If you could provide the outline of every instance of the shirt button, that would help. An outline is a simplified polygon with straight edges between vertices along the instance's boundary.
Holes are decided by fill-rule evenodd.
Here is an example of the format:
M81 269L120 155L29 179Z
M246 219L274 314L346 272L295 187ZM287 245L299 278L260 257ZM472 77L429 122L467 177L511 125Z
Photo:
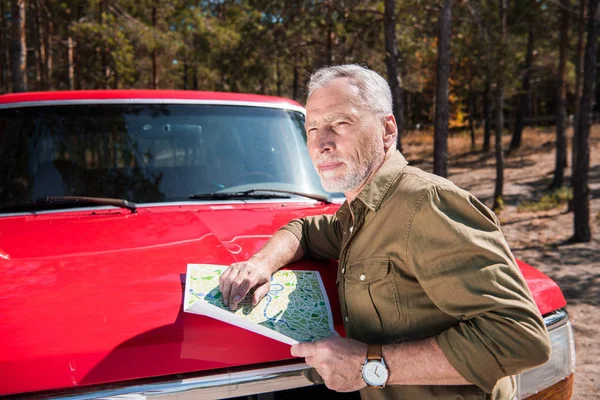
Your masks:
M361 274L359 278L360 278L361 281L364 281L366 278L367 277L363 274Z
M343 275L345 272L345 268L341 268L343 269L341 271Z
M348 317L347 316L344 318L347 323L348 321Z

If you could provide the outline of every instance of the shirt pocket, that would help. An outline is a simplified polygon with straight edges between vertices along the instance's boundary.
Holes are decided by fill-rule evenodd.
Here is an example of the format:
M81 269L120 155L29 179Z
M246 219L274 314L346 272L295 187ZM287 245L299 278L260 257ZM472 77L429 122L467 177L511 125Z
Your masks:
M384 334L391 333L400 321L399 298L396 284L391 271L391 264L388 257L373 257L375 258L364 259L353 263L348 266L345 275L345 297L350 329L352 333L363 338L374 339Z

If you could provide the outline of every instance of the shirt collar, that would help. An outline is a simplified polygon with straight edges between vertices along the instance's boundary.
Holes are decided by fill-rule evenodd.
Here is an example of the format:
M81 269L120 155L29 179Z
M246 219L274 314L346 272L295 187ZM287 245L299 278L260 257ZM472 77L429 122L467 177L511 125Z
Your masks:
M387 159L384 162L372 178L357 196L354 202L358 200L371 210L377 212L381 206L386 194L392 185L408 164L406 160L400 152L396 151ZM350 211L348 203L346 199L339 211L344 214Z

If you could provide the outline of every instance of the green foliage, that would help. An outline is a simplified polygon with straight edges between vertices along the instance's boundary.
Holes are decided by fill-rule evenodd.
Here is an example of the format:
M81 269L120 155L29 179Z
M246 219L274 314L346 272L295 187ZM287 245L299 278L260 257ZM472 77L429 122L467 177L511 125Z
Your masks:
M51 89L69 88L67 37L72 36L74 44L74 76L76 89L112 88L152 88L155 68L159 88L190 89L250 92L287 96L303 101L305 84L310 74L325 64L362 63L385 76L384 0L350 0L346 1L316 0L285 1L281 0L70 0L40 0L46 10L40 16L43 29L51 22L50 41L52 60ZM452 16L450 96L450 119L455 126L464 126L469 112L466 104L469 93L477 94L477 108L481 109L481 95L487 78L494 89L495 75L504 74L507 117L515 112L510 98L519 94L529 27L533 17L536 38L533 72L539 113L553 114L556 70L558 62L558 2L539 2L532 8L531 1L508 2L506 47L499 44L499 18L497 2L465 0L453 3ZM407 113L415 124L432 122L436 81L438 0L396 0L396 26L400 80L408 98ZM35 13L29 11L27 26L29 55L37 54ZM28 62L29 90L44 90L40 82L36 82L38 64L31 55ZM574 93L576 55L571 51L567 71L568 92ZM574 15L569 48L576 48L576 19ZM11 29L5 29L6 38L10 39Z
M535 212L540 211L545 211L557 208L562 206L568 203L573 197L572 189L569 187L562 187L557 189L551 193L542 196L540 200L536 202L524 202L518 205L517 210L520 212L531 211Z
M114 16L106 15L106 24L90 21L73 24L72 31L75 42L79 44L77 48L78 68L78 72L82 77L83 88L122 87L127 87L135 83L136 73L134 58L133 47L125 33L115 22Z

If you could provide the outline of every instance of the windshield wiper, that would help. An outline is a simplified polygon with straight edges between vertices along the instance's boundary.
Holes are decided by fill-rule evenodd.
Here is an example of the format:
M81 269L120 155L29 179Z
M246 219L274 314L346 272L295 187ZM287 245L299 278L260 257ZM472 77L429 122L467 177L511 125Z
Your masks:
M328 204L332 204L332 199L325 195L319 194L302 192L289 190L277 189L266 189L259 188L251 190L265 192L285 193L308 198L323 202Z
M271 194L265 193L257 193L257 189L251 189L246 191L234 192L220 192L204 193L194 194L188 197L191 199L200 200L211 199L215 200L230 199L241 199L246 198L261 199L284 198L290 198L290 196L286 195Z
M324 195L300 192L296 191L277 189L259 188L255 188L240 192L226 192L204 193L191 195L189 199L232 199L248 197L253 198L290 198L290 196L285 195L269 194L269 192L274 193L280 193L300 196L320 201L328 204L332 203L331 199Z
M119 207L128 209L135 213L138 205L133 202L123 199L105 198L78 196L68 196L52 197L48 196L43 198L37 199L33 202L0 207L0 212L15 211L23 211L33 209L44 209L56 207L61 207L86 204L105 205Z

